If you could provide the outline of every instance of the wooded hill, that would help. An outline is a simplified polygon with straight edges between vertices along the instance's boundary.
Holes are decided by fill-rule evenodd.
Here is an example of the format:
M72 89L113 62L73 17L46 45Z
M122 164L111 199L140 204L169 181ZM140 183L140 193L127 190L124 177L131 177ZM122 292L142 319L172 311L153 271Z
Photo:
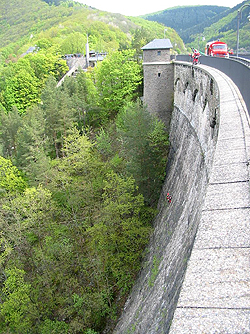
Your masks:
M40 0L29 0L25 1L19 0L2 0L0 3L0 51L4 59L9 58L10 60L24 53L31 46L37 45L41 48L46 48L54 46L55 51L62 53L70 53L85 52L85 46L88 33L90 48L97 51L106 51L136 47L139 51L141 47L154 38L163 38L164 34L164 25L144 20L139 18L129 18L119 14L114 14L98 10L73 1L61 1L60 5L50 5L44 1ZM183 42L174 29L169 29L168 33L166 37L176 41L175 51L184 53L185 49Z
M230 8L218 6L194 6L174 7L155 13L144 15L143 18L165 24L175 29L179 34L187 46L195 47L204 50L205 44L208 41L220 39L226 42L230 48L236 49L237 17L237 10L244 4L249 4L249 1L244 1L234 7ZM242 51L246 50L250 51L249 43L250 37L250 24L247 18L249 12L249 8L245 8L242 13L242 17L240 21L240 45Z
M207 5L205 6L181 6L170 8L165 10L150 14L145 15L141 16L146 19L151 21L155 21L171 27L177 31L183 39L185 43L190 42L190 33L187 33L187 30L195 29L195 26L202 23L208 27L210 19L223 13L228 9L228 7L212 6ZM194 34L197 31L193 30Z
M141 47L154 38L164 37L164 26L158 23L106 13L67 0L54 6L40 0L5 0L0 3L1 26L0 101L0 333L53 334L92 334L111 333L140 269L152 229L158 199L165 174L169 143L164 124L154 117L141 105L142 75ZM75 77L67 77L61 86L57 88L57 82L68 69L66 62L61 56L66 53L84 52L88 33L91 49L108 51L107 57L94 68L89 68L87 72L82 71ZM179 42L180 49L184 50L184 44L176 32L170 28L168 37ZM31 46L37 45L36 52L22 55Z

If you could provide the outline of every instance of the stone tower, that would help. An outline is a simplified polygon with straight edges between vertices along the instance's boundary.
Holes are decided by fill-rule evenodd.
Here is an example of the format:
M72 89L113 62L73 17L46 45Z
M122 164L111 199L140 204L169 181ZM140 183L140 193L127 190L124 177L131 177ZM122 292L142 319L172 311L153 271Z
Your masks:
M165 124L168 130L170 123L173 107L174 91L174 66L170 59L170 50L172 45L169 39L155 39L143 47L142 46L143 54L144 85L143 103L147 106L150 113L155 113Z

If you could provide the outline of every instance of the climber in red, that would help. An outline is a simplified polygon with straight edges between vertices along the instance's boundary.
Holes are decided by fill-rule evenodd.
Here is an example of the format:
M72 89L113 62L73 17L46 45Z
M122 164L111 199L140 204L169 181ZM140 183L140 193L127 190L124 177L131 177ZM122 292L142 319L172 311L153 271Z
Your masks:
M172 198L169 194L168 192L166 197L169 203L171 203Z

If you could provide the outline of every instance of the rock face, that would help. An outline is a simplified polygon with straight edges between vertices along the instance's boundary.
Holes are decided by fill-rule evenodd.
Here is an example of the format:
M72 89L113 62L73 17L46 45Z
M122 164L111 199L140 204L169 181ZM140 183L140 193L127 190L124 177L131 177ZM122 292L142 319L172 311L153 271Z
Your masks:
M207 187L212 167L215 148L218 135L220 111L219 106L219 91L215 81L208 72L188 64L175 63L173 81L169 83L173 87L174 101L174 107L172 113L170 128L170 142L171 146L167 168L167 175L159 202L159 213L154 222L154 230L142 270L131 294L125 306L124 311L114 332L116 334L136 333L141 334L164 334L168 333L176 306L183 281L188 261L191 253L201 216ZM168 192L172 197L172 203L168 202L166 198ZM165 66L174 66L166 63Z

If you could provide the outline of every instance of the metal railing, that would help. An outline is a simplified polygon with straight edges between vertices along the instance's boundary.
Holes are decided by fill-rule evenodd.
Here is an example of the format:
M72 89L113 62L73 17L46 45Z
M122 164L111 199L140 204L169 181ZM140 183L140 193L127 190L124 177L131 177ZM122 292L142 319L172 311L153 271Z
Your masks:
M250 59L247 59L242 57L230 56L230 59L237 61L238 61L249 67L250 67Z
M206 56L200 56L200 63L217 69L221 71L231 78L233 82L237 85L246 104L248 112L250 116L250 68L249 64L250 62L246 59L234 57L227 58L223 58ZM188 55L178 55L173 58L179 61L185 61L190 62L192 58Z

